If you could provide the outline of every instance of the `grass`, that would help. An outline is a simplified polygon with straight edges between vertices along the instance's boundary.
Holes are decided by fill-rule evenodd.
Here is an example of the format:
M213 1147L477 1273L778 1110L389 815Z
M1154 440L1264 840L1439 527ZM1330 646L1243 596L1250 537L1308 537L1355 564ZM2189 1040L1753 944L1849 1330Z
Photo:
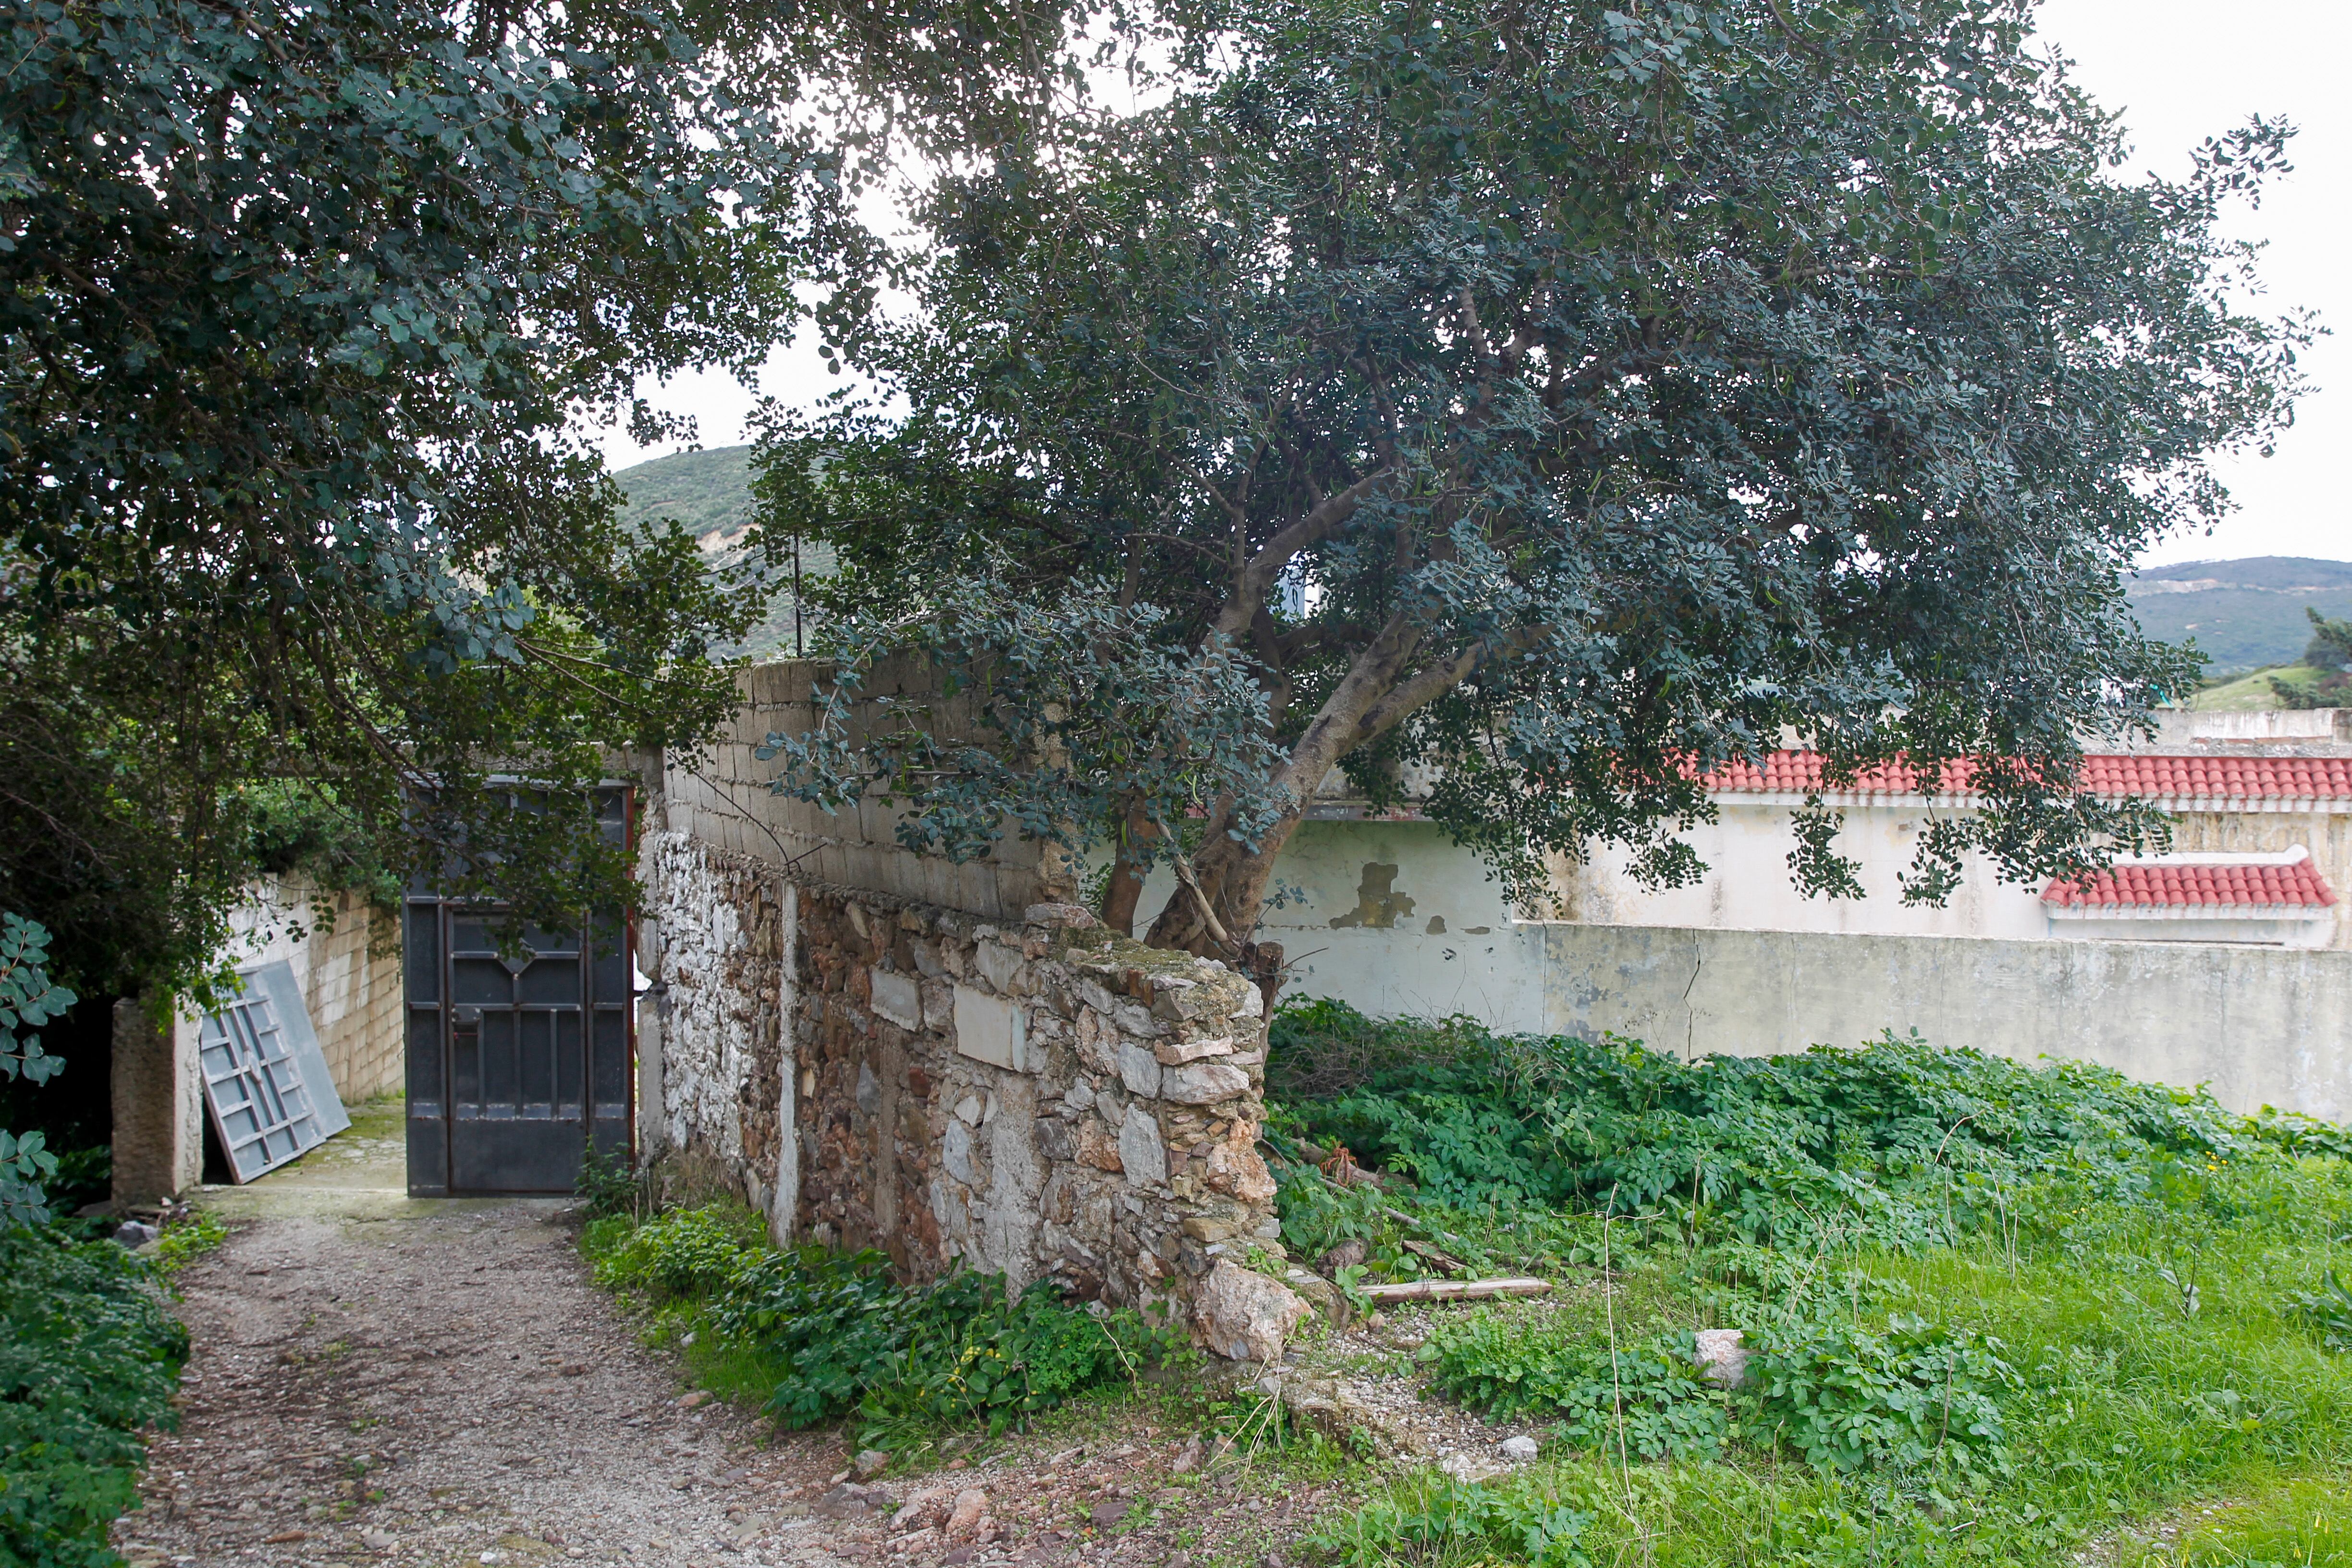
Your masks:
M2076 1072L2051 1076L1985 1058L1929 1059L1907 1046L1699 1072L1618 1052L1521 1047L1464 1027L1347 1026L1325 1039L1277 1021L1276 1037L1307 1056L1269 1074L1307 1089L1285 1108L1306 1145L1343 1125L1424 1179L1420 1194L1539 1173L1551 1194L1447 1210L1390 1184L1380 1225L1453 1234L1563 1286L1553 1300L1486 1308L1447 1319L1420 1352L1441 1383L1484 1408L1556 1414L1539 1464L1482 1487L1410 1471L1320 1542L1338 1562L1467 1567L1483 1563L1911 1565L2058 1563L2102 1540L2157 1541L2155 1521L2187 1505L2216 1511L2131 1563L2327 1563L2345 1528L2332 1495L2352 1467L2352 1355L2334 1353L2300 1300L2352 1251L2352 1168L2339 1131L2233 1120L2209 1101ZM1727 1395L1660 1366L1660 1348L1688 1330L1738 1327L1754 1352L1749 1387ZM1974 1210L1938 1215L1936 1163L1963 1145L1961 1117L2008 1130L1971 1153ZM1286 1213L1331 1235L1340 1204L1294 1168L1285 1173ZM1592 1210L1626 1204L1618 1172L1664 1172L1635 1211L1605 1219ZM1518 1119L1510 1148L1461 1135L1499 1110ZM1973 1408L1982 1418L1962 1441L1949 1412ZM1606 1226L1612 1273L1593 1268Z
M2297 663L2267 668L2200 689L2189 700L2186 707L2196 711L2249 711L2274 710L2282 705L2270 681L2274 678L2294 682L2317 679L2324 672Z
M2186 1526L2160 1543L2139 1543L2123 1561L2123 1568L2352 1568L2352 1472L2280 1483L2255 1500L2194 1510Z
M1282 1424L1262 1395L1172 1374L1091 1376L1004 1420L865 1387L825 1407L912 1470L1005 1446L1147 1427L1234 1437L1241 1462L1171 1487L1201 1500L1197 1550L1213 1557L1249 1519L1209 1505L1327 1487L1349 1500L1287 1554L1311 1563L1420 1567L1923 1568L2084 1562L2117 1568L2345 1563L2352 1458L2352 1355L2336 1350L2321 1282L2352 1268L2352 1136L2296 1118L2238 1118L2205 1098L2078 1066L2037 1069L1907 1040L1762 1063L1682 1064L1628 1045L1501 1041L1466 1024L1378 1026L1328 1009L1277 1017L1270 1076L1285 1237L1295 1258L1361 1241L1370 1279L1449 1267L1543 1273L1558 1287L1549 1299L1437 1311L1416 1357L1435 1388L1539 1433L1541 1458L1485 1482L1371 1462ZM747 1405L852 1354L811 1338L803 1305L771 1321L724 1305L757 1276L763 1301L814 1300L771 1259L750 1215L709 1209L656 1222L599 1220L585 1243L642 1309L648 1335L679 1346L698 1384ZM1695 1376L1690 1334L1737 1327L1751 1350L1749 1385L1728 1393ZM1308 1370L1389 1375L1411 1369L1308 1346ZM1381 1180L1348 1182L1340 1142Z

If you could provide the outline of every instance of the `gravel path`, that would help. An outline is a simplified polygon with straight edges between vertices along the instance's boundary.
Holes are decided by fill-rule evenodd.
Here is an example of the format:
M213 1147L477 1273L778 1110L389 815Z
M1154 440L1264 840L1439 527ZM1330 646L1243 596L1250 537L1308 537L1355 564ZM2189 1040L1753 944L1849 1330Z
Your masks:
M463 1205L377 1204L374 1214L268 1214L236 1225L227 1244L181 1276L194 1352L184 1383L182 1427L152 1446L144 1509L118 1526L118 1544L133 1563L309 1564L356 1560L433 1565L551 1563L827 1564L863 1546L797 1500L839 1462L838 1438L755 1442L768 1433L721 1405L685 1406L676 1369L646 1351L588 1276L555 1204L514 1202Z

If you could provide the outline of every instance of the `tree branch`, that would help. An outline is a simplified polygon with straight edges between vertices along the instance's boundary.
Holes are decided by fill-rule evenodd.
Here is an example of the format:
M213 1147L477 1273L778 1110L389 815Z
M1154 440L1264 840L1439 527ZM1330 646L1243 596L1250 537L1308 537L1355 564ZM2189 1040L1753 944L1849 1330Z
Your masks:
M1263 598L1292 558L1301 551L1339 531L1366 499L1391 476L1392 468L1383 465L1342 490L1324 497L1310 511L1276 532L1244 566L1238 577L1234 598L1228 601L1220 616L1215 629L1235 638L1247 629Z

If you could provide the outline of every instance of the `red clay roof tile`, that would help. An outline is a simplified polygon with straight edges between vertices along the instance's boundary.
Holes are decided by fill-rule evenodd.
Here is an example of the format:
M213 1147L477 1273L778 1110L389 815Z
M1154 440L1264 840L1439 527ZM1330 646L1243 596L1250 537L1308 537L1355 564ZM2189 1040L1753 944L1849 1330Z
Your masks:
M2151 799L2220 798L2249 801L2352 799L2352 758L2249 757L2124 754L2095 754L2084 757L2082 782L2093 793L2110 796L2135 795ZM1921 793L1922 781L1915 771L1900 764L1870 770L1847 785L1825 785L1819 752L1786 750L1770 752L1762 770L1740 762L1717 770L1708 781L1712 790L1724 793L1811 792L1828 790L1846 794L1905 795ZM1936 794L1968 793L1970 767L1963 761L1947 766Z
M2121 864L2080 884L2053 879L2042 890L2043 902L2070 907L2328 907L2336 897L2308 859L2284 864L2231 865Z

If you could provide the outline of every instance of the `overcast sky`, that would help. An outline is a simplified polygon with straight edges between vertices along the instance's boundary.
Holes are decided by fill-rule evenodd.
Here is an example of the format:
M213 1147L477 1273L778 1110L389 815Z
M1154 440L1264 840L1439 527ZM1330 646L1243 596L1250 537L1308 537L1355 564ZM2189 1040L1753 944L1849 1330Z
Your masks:
M2352 449L2352 274L2345 242L2352 237L2352 108L2341 78L2352 50L2352 5L2326 0L2044 0L2042 32L2076 62L2078 79L2109 110L2120 110L2136 150L2132 168L2178 175L2195 144L2256 114L2285 117L2300 128L2292 153L2297 169L2270 191L2259 211L2233 213L2231 231L2269 244L2263 269L2273 303L2315 308L2342 336L2322 340L2305 362L2319 390L2305 401L2273 457L2227 458L2224 473L2240 506L2213 533L2177 536L2148 552L2147 563L2273 554L2352 559L2352 521L2339 458ZM740 442L754 395L721 374L688 378L654 395L666 405L696 415L706 447ZM814 338L775 356L763 378L764 389L797 401L835 384L813 354ZM638 449L617 430L604 439L608 460L621 468L672 448Z

